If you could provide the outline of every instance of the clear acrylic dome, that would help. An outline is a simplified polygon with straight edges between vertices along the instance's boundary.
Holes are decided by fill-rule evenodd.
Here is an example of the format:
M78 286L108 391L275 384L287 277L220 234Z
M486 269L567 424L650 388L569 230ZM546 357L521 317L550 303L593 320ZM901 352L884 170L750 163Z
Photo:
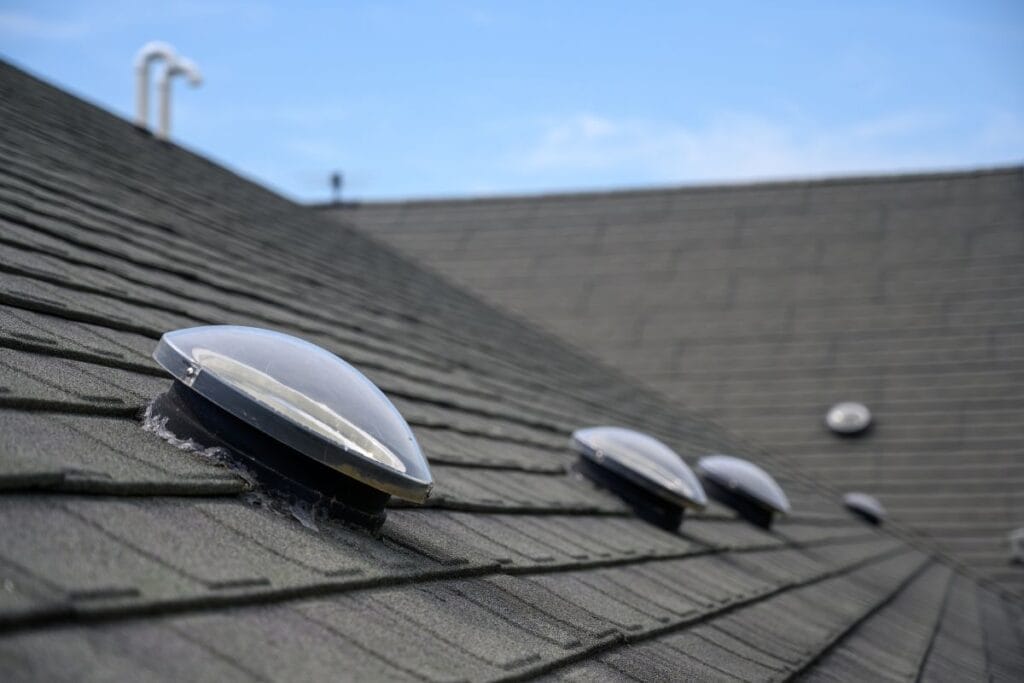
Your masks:
M831 430L840 434L850 435L859 433L867 429L871 423L871 412L864 404L853 402L843 402L835 405L829 410L826 416L826 424Z
M707 498L700 482L689 467L676 452L660 441L648 435L633 430L617 427L601 426L577 430L572 437L573 446L583 457L627 479L662 498L681 506L703 508L707 503Z
M783 490L767 472L749 461L729 455L711 455L700 458L697 465L698 471L720 486L730 491L741 493L748 498L757 502L762 506L781 513L789 513L790 504Z
M387 397L358 370L332 353L296 337L259 328L225 325L188 328L164 334L153 355L157 362L196 393L254 427L311 458L371 486L406 500L423 501L433 485L429 467L408 424Z
M874 497L868 494L860 492L851 492L844 495L843 501L845 506L849 509L864 515L873 520L880 522L886 518L887 512L882 504Z

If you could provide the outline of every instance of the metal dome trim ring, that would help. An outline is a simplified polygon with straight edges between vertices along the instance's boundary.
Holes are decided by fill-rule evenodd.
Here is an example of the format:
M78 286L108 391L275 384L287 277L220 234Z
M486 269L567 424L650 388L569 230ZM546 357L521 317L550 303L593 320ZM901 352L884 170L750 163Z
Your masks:
M715 454L700 458L697 465L698 472L720 486L730 491L740 493L753 502L776 513L787 514L791 511L790 503L785 493L770 474L752 462L731 455Z
M707 505L707 497L698 479L683 459L672 449L660 441L646 434L622 427L598 426L576 430L572 436L571 445L582 457L628 480L661 499L682 507L702 509Z
M286 334L258 328L228 325L216 325L181 329L163 334L152 357L177 380L205 399L273 439L330 468L381 491L416 503L425 501L434 485L428 464L406 421L386 396L358 370L339 357L311 343Z

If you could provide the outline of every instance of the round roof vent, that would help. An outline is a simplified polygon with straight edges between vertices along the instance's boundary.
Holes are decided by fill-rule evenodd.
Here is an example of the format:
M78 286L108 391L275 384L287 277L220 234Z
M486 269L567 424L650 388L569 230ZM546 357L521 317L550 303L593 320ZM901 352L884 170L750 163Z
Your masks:
M845 436L853 436L865 432L871 425L872 419L870 411L865 405L855 402L843 402L835 405L829 410L826 416L826 424L834 433Z
M874 497L865 493L859 492L851 492L844 495L843 500L844 506L863 519L876 526L881 525L887 516L887 512L880 502Z
M783 490L769 474L753 463L733 456L717 454L703 457L698 461L697 472L702 476L708 495L733 509L743 518L756 525L766 529L770 528L774 514L787 514L790 510L790 504Z
M153 354L155 360L179 381L154 407L157 413L170 418L168 426L173 432L175 425L204 445L220 445L241 458L273 486L284 485L291 493L329 503L332 508L374 526L383 522L383 506L390 495L417 502L425 501L433 485L429 467L406 421L384 394L357 369L324 349L289 335L256 328L224 325L189 328L164 334Z
M680 456L665 444L646 434L620 427L598 426L578 430L572 434L571 445L580 454L579 469L583 474L599 485L612 491L625 500L639 516L663 528L674 530L681 524L685 508L703 508L708 501L700 482Z

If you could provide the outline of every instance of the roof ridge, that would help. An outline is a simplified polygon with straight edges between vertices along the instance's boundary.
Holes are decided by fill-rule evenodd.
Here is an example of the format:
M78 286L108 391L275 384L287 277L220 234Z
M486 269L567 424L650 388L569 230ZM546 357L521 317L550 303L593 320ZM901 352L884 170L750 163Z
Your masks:
M352 200L340 202L313 202L306 205L316 209L352 209L452 204L459 205L484 204L494 202L531 202L552 200L638 197L666 194L698 194L763 189L803 188L905 182L928 180L958 179L1002 175L1024 174L1024 162L970 167L960 167L932 170L911 170L904 172L888 172L884 171L817 176L800 176L750 180L693 182L647 186L583 189L546 192L511 192L504 194L458 196L418 197L391 199Z

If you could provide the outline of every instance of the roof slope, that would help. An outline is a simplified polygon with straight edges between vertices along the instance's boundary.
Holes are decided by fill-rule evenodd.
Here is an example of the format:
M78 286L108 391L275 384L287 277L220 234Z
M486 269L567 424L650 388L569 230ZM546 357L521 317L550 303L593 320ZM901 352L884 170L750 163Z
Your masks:
M781 476L797 511L770 533L758 531L714 506L673 535L640 522L613 497L566 473L568 430L583 424L617 421L655 432L689 456L718 448L764 458L710 423L679 413L645 390L488 307L370 241L176 147L158 143L124 122L0 63L0 316L0 662L6 680L159 679L447 680L606 675L655 678L667 673L753 680L862 673L897 679L922 671L930 679L1020 673L1020 607L894 537L860 526L808 482ZM299 334L353 361L386 391L411 423L433 466L438 489L427 506L392 508L380 539L298 510L281 511L229 470L142 430L140 412L171 384L148 357L161 331L210 322L256 324ZM877 634L900 635L898 651Z
M992 171L591 194L352 205L341 210L342 217L508 310L516 312L693 409L790 457L797 466L845 490L865 490L877 495L894 515L936 540L959 559L1018 593L1024 592L1024 567L1009 564L1007 531L1024 525L1024 174L1020 167ZM824 428L823 417L831 403L858 400L872 409L877 425L867 439L838 440Z

